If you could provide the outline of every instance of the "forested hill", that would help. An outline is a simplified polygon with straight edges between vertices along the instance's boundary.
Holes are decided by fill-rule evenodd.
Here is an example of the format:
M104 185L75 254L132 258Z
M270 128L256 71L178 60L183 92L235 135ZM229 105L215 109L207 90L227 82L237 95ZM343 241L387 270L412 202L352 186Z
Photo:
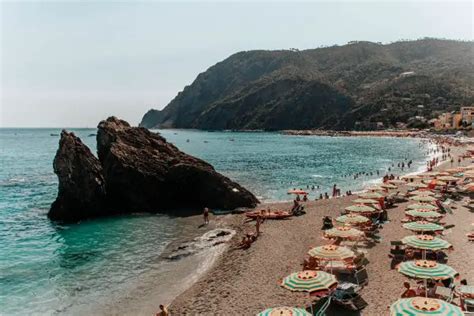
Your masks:
M144 116L140 125L149 128L193 128L218 130L223 129L261 129L270 130L319 128L342 130L375 128L377 122L382 122L385 127L393 127L402 122L415 127L424 125L420 116L430 119L445 111L456 110L462 105L474 104L474 42L464 42L449 40L423 39L412 41L404 41L384 45L370 42L354 42L347 45L305 50L253 51L239 52L218 63L199 75L190 86L186 86L162 111L150 110Z

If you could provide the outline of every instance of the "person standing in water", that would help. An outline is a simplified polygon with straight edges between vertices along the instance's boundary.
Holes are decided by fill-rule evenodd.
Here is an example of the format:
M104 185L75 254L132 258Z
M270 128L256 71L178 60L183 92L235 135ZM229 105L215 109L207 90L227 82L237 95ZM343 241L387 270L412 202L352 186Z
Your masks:
M207 224L205 225L209 224L209 209L206 207L205 206L203 213L204 220L204 224Z

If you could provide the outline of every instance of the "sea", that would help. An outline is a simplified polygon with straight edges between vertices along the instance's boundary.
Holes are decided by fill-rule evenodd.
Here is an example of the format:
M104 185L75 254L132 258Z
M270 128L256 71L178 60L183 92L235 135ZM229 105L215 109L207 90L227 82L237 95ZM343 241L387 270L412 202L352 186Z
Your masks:
M195 222L158 214L135 214L90 220L75 224L63 224L50 221L47 217L48 209L56 197L58 181L53 171L52 162L58 146L60 129L0 129L0 315L46 314L90 314L141 293L161 293L161 300L169 301L195 279L199 269L184 269L179 259L165 260L162 255L167 246L184 237L192 238L199 245L199 237L194 236ZM417 172L424 169L428 155L429 144L419 139L405 138L295 136L264 132L212 132L189 130L163 130L157 131L182 150L211 163L215 169L249 189L262 201L278 201L291 199L286 192L294 187L309 190L309 198L314 199L325 192L331 193L334 183L344 193L349 190L356 192L375 184L386 172L397 174ZM96 129L68 129L74 131L95 153L96 147ZM211 257L199 252L200 246L193 255L199 261L202 272L212 262ZM397 163L413 161L411 168L400 169Z

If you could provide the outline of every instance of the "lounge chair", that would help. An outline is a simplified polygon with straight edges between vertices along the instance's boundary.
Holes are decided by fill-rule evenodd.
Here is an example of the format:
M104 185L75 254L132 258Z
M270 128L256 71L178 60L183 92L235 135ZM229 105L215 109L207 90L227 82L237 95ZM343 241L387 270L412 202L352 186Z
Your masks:
M474 314L474 299L464 299L464 306L466 313L465 311L465 315L470 314Z
M453 300L454 296L454 292L453 289L441 286L437 286L435 290L435 295L439 298L449 303Z

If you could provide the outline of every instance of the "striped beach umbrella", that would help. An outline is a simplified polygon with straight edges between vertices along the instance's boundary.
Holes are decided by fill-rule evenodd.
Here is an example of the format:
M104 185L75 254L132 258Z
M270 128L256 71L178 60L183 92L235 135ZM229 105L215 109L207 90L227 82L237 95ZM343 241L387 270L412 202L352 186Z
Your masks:
M337 286L337 281L334 275L328 273L323 271L309 270L303 270L305 271L296 272L291 274L283 279L281 283L281 286L288 289L292 291L316 292L323 291L327 291Z
M388 180L389 183L396 184L407 184L407 182L403 180L399 179L395 179L391 180Z
M459 179L459 178L452 176L441 176L436 178L439 180L444 181L450 181L448 182L454 181L458 181Z
M343 246L333 245L323 245L325 246L320 246L310 249L308 253L311 257L323 260L333 261L339 261L351 258L355 256L354 252L348 248Z
M413 210L408 210L404 213L407 215L411 217L428 218L439 218L443 217L443 215L437 212L432 210L420 209L415 210L411 209Z
M407 206L408 209L419 209L432 210L436 210L439 208L431 204L425 203L415 203Z
M412 261L406 261L401 263L398 267L398 271L403 274L410 277L420 279L444 280L456 277L458 273L451 267L445 264L437 263L436 261L428 260L416 260Z
M350 239L354 239L362 237L364 234L363 232L357 229L353 228L349 226L343 226L339 227L336 227L325 231L324 234L326 238L333 238Z
M408 192L409 195L428 196L434 196L435 194L435 193L429 190L416 190Z
M365 224L369 222L371 220L370 219L364 216L359 215L350 213L350 214L340 216L336 218L336 221L341 223L348 224L358 225L359 224Z
M435 197L424 195L417 195L409 197L410 200L418 201L419 202L435 202L437 199Z
M359 198L352 201L354 203L361 204L365 204L369 205L374 204L378 204L378 201L373 199L367 199Z
M421 182L412 182L407 184L408 187L419 188L427 188L428 186L428 185Z
M386 183L379 185L383 188L390 189L395 189L399 188L395 185L390 183Z
M406 298L400 299L391 305L390 310L390 316L420 316L424 315L439 316L460 316L464 315L460 308L454 305L448 303L442 300L432 298L418 297L414 297L412 298Z
M444 227L438 224L426 221L418 221L414 222L411 222L403 224L403 228L411 230L417 232L425 232L432 231L432 232L445 230L444 229Z
M444 249L448 249L452 247L450 243L440 238L429 235L410 235L412 236L407 236L402 239L401 242L409 247L418 249L436 251Z
M345 210L349 212L368 213L376 212L379 211L372 206L371 206L363 204L355 204L357 205L352 205L350 206L345 208Z
M361 193L358 195L360 198L369 199L377 199L382 198L385 196L378 192L363 192L365 193Z
M274 308L269 308L257 314L257 316L311 316L311 313L307 312L306 310L302 308L288 307L278 307Z

